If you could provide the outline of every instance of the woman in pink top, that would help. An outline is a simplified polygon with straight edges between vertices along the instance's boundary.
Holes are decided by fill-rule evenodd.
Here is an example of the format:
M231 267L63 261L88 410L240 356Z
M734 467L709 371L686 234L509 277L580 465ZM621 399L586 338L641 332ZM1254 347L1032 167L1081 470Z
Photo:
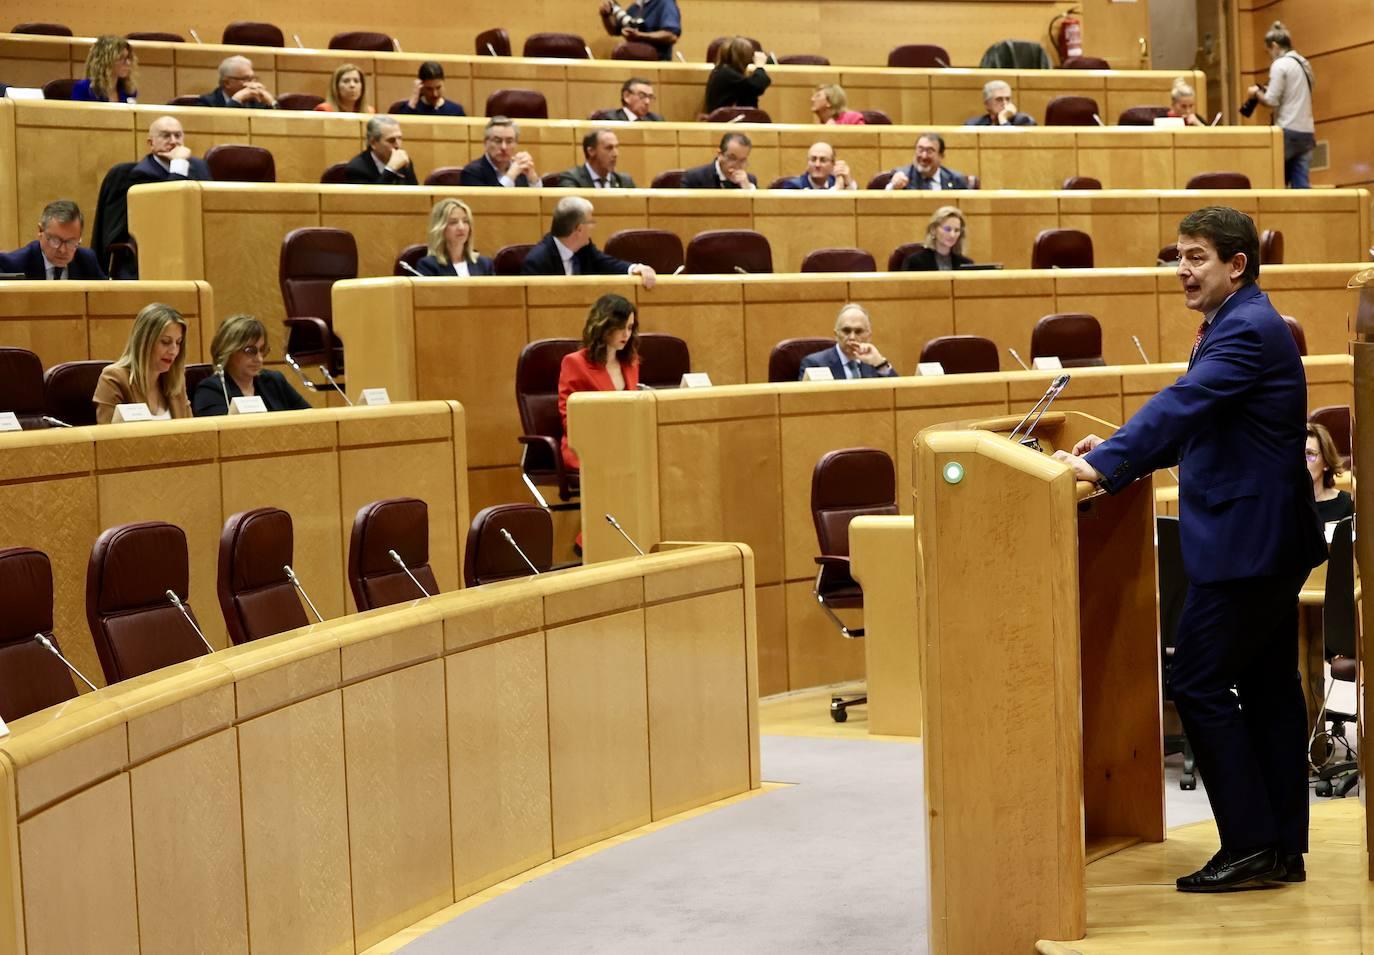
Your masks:
M865 125L865 120L862 113L846 110L847 97L841 86L834 84L824 84L817 87L811 98L811 109L818 122L825 124L854 125Z

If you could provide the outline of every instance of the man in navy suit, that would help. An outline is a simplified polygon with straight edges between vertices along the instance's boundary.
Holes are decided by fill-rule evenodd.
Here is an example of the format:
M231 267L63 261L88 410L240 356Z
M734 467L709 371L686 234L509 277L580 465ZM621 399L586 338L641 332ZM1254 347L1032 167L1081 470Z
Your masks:
M664 117L656 113L652 112L651 108L656 99L654 87L649 81L638 77L630 77L622 84L621 91L622 105L605 118L616 121L633 122L641 121L662 122Z
M192 156L191 151L185 144L184 130L179 120L170 116L164 116L155 120L150 126L147 141L150 152L130 172L131 184L161 182L176 179L186 179L208 181L212 178L207 166L203 160Z
M562 172L556 184L561 188L635 188L635 183L630 175L617 171L619 143L616 133L607 129L594 129L581 140L585 163Z
M910 189L935 191L968 189L968 181L964 175L943 166L945 143L941 135L933 131L920 135L916 143L913 163L907 167L896 170L885 188L889 190L903 190Z
M749 157L753 144L748 136L740 132L728 132L721 139L716 159L711 163L685 170L682 181L682 188L735 189L752 190L757 188L757 178L747 171Z
M89 249L80 247L84 226L84 217L76 203L70 200L56 200L48 204L41 213L37 239L11 253L0 253L0 273L21 273L29 280L104 280L108 277L101 268L94 253Z
M1179 225L1179 274L1187 307L1203 314L1186 375L1153 398L1108 440L1089 435L1069 453L1055 452L1083 480L1094 481L1112 494L1157 468L1180 465L1180 535L1189 589L1179 623L1171 670L1171 691L1204 780L1221 840L1221 850L1201 869L1176 881L1179 891L1228 891L1273 882L1304 882L1308 819L1306 710L1298 672L1298 595L1307 574L1327 556L1304 459L1307 394L1301 358L1286 325L1257 284L1259 243L1253 220L1232 208L1208 207L1187 216Z
M198 97L198 105L209 107L232 108L277 108L277 100L257 78L251 60L243 56L236 55L225 58L220 64L218 69L219 87Z
M527 151L517 151L519 138L518 128L513 120L504 116L494 116L489 119L484 131L484 155L472 161L461 170L460 183L464 186L495 187L542 187L542 181L536 170L532 157Z
M347 163L345 175L347 182L353 184L382 185L418 185L412 162L403 148L403 136L399 123L390 116L379 115L369 118L366 129L368 147Z
M591 232L595 225L593 206L586 198L571 196L559 200L553 211L550 232L528 252L522 266L521 275L641 275L645 289L652 289L656 280L655 270L648 265L626 262L602 252L591 241Z
M816 367L828 368L835 380L847 380L897 376L892 365L871 342L872 332L871 319L866 309L854 302L842 306L835 323L836 345L805 356L801 362L799 378L804 378L806 369Z
M836 159L833 147L826 142L816 142L809 148L807 171L800 175L786 180L781 184L781 188L787 189L844 191L857 189L858 185L845 161Z

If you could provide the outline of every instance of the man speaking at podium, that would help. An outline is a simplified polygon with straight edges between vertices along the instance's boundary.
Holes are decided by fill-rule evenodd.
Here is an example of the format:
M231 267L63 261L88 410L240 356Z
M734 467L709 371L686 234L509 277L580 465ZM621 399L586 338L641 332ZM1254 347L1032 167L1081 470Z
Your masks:
M1176 880L1181 892L1221 892L1306 879L1302 854L1307 851L1306 710L1298 673L1298 595L1307 574L1327 556L1303 457L1307 397L1303 365L1290 331L1259 286L1258 238L1253 220L1235 209L1213 206L1189 214L1179 225L1179 275L1187 307L1203 314L1185 375L1155 396L1109 439L1090 436L1054 457L1071 466L1077 476L1114 493L1155 469L1180 464L1180 530L1184 566L1190 584L1178 628L1171 670L1172 694L1203 778L1221 839L1221 850L1201 869Z

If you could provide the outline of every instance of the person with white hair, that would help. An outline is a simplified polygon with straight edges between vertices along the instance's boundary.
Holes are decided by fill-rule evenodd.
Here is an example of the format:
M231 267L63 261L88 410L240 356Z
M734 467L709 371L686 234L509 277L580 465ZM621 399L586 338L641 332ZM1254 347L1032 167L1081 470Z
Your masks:
M1030 115L1016 111L1009 84L1001 80L992 80L984 85L983 94L985 114L966 120L965 126L1007 126L1022 127L1035 126L1036 122Z
M222 60L218 69L219 84L216 89L199 96L197 105L208 107L250 108L277 108L277 100L266 87L257 79L251 59L238 55L233 55Z
M656 280L656 270L645 264L625 262L598 249L590 239L595 224L593 204L583 197L570 196L559 200L553 210L550 231L528 252L521 269L522 275L640 275L646 289L652 289Z

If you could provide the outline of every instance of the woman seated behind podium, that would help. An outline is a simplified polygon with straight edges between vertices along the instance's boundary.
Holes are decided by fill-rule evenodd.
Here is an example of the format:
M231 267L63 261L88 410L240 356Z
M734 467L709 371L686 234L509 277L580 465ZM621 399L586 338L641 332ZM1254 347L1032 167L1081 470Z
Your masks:
M315 106L314 111L368 114L375 114L375 108L365 103L366 91L366 80L361 70L350 62L338 67L333 73L325 101Z
M492 259L478 254L473 247L473 216L469 206L457 198L445 198L436 203L432 209L427 241L429 253L417 263L416 270L424 276L494 276Z
M85 64L85 77L75 83L70 96L71 100L80 101L135 103L137 95L137 60L128 41L116 35L102 35L96 39L89 52Z
M185 390L185 352L183 347L188 325L176 308L165 304L152 303L142 309L135 319L124 353L101 373L93 396L98 424L112 423L117 404L144 403L154 419L191 418L191 409Z
M966 223L962 212L955 206L943 206L936 210L929 221L922 247L907 257L902 264L902 271L935 271L954 270L963 265L972 265L973 261L962 254L963 242L966 237Z
M224 376L213 374L200 381L191 400L196 417L228 414L227 397L260 396L268 411L303 410L312 407L292 386L281 373L263 369L263 362L270 355L265 326L252 315L238 314L225 320L215 334L210 349L213 362L224 369Z
M1323 425L1309 422L1306 427L1306 462L1313 484L1313 489L1319 516L1323 523L1332 523L1354 515L1353 499L1347 491L1335 488L1336 479L1341 472L1341 457L1328 430Z
M638 354L639 338L635 306L622 296L615 294L604 294L592 305L583 330L583 347L563 357L559 376L558 405L564 431L561 447L565 466L580 470L580 461L567 443L567 403L570 395L582 391L632 391L638 388L640 370Z

